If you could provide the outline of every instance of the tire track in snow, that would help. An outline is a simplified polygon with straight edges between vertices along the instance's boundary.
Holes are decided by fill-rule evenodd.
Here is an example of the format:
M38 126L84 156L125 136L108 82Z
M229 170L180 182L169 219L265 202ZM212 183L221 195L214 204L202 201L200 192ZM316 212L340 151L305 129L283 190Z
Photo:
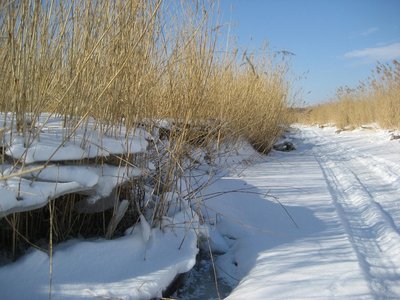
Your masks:
M354 250L374 298L381 299L387 299L400 298L400 234L389 212L382 208L369 189L364 179L356 173L365 166L351 157L346 156L346 152L339 148L332 149L328 143L321 143L316 143L314 149L315 157L319 164L327 182L335 207L346 230L350 241ZM317 132L310 130L303 130L302 134L305 139L320 141L321 137ZM380 179L373 172L369 172L369 176Z
M341 143L335 140L334 136L325 137L316 131L314 129L313 133L329 147L334 151L342 153L346 153L346 157L356 160L372 171L382 176L382 179L386 180L389 184L396 184L396 187L400 187L400 165L382 158L380 158L374 155L358 152L351 148L345 146Z
M377 189L371 189L367 187L372 184L364 185L380 210L385 214L388 220L396 231L400 234L400 166L394 163L375 156L363 153L358 153L353 149L346 147L335 141L330 137L328 138L315 131L313 131L319 141L319 145L324 146L329 153L338 155L345 161L359 162L365 168L369 170L367 180L370 182L374 182L373 185L381 187L390 186L390 190L395 192L392 196L388 196L387 193L381 193L376 191ZM387 212L385 207L398 207L398 209L391 214Z

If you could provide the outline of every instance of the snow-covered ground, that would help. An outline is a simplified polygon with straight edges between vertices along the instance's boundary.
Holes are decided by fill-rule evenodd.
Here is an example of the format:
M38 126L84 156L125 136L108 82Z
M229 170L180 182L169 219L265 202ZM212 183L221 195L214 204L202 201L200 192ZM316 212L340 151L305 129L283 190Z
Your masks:
M178 274L187 272L195 265L198 249L197 244L199 223L197 216L188 205L187 201L179 201L179 207L159 221L154 221L149 211L143 212L147 217L140 215L140 222L126 232L124 236L113 240L98 239L92 240L74 239L54 246L51 257L46 253L36 249L31 249L22 257L13 263L9 263L0 267L0 299L149 299L162 296L162 291L166 289ZM0 123L6 126L0 130L0 150L6 157L0 167L0 219L13 213L29 211L44 207L51 201L63 201L59 196L78 192L84 197L73 207L77 212L87 214L104 211L115 206L116 210L115 220L122 218L128 207L128 200L119 198L116 191L117 187L138 177L144 178L155 168L150 161L138 158L133 164L123 157L127 154L143 154L148 152L148 145L154 138L141 127L127 132L124 128L105 126L90 119L80 126L64 127L63 118L46 114L39 116L32 130L27 130L25 134L17 133L13 126L12 114L0 113ZM110 233L117 222L109 222L108 229ZM112 164L108 163L109 158L118 159ZM95 159L99 160L104 159L104 163L94 163ZM145 201L150 201L152 197L150 192ZM169 193L174 197L178 199L174 193Z
M298 149L291 152L272 152L267 156L260 156L247 147L228 159L231 166L201 193L202 202L197 201L192 205L205 221L200 231L208 232L210 247L218 254L215 263L219 278L234 288L228 299L395 299L400 297L400 140L390 140L387 130L357 130L336 134L334 128L295 126L287 136ZM159 296L176 274L189 270L195 263L197 231L198 224L196 215L186 205L170 219L166 218L161 229L150 229L144 217L132 233L116 240L72 241L56 246L53 259L51 282L53 299L144 299ZM48 299L50 283L49 257L37 250L32 250L18 261L0 268L0 299ZM214 288L202 286L201 279L192 281L199 285L198 292L179 293L181 299L207 299L217 296L201 292ZM210 171L204 163L199 167L196 182L206 182ZM214 281L207 279L208 285ZM216 167L223 166L222 161Z
M298 149L292 152L274 152L245 170L222 178L208 190L210 194L224 189L227 193L206 201L206 213L216 221L216 229L224 238L229 250L217 259L218 275L236 286L227 299L327 299L331 298L360 299L400 299L400 141L390 140L389 132L384 131L358 130L336 134L334 128L324 128L296 126L289 137Z
M100 125L90 118L85 124L72 129L64 126L63 118L44 113L37 118L34 129L28 131L23 135L16 132L12 125L15 121L13 115L9 113L0 113L0 123L5 127L0 129L0 148L8 158L8 163L0 164L0 217L6 216L12 213L28 211L43 207L51 200L67 194L76 193L82 193L90 196L84 201L93 205L100 199L109 196L115 187L142 175L145 171L131 165L121 164L123 167L104 164L95 166L86 165L85 160L129 153L136 154L146 152L151 135L141 128L128 132L123 128L110 127L99 129ZM82 162L78 165L59 166L59 163L76 164L76 160Z
M0 268L0 299L49 299L51 294L51 299L149 299L161 297L162 293L178 274L187 272L195 265L197 250L197 236L193 228L198 226L191 213L187 209L175 215L173 222L167 218L163 225L163 231L158 228L151 229L146 220L142 216L140 224L132 230L128 230L124 237L113 240L100 239L91 241L72 240L61 244L56 247L51 262L48 255L38 250L34 249L16 262Z

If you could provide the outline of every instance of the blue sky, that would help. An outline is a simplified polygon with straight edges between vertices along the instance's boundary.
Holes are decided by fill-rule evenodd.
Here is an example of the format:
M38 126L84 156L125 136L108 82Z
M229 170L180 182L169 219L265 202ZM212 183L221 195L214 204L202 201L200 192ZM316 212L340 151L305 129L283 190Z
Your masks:
M367 78L378 60L382 62L390 61L395 58L400 58L400 0L221 0L222 23L232 23L231 30L237 37L238 46L243 49L258 50L267 41L272 51L286 50L297 54L291 58L292 71L297 75L307 74L297 85L303 88L303 100L310 104L326 101L334 96L338 87L345 85L355 87L359 81Z

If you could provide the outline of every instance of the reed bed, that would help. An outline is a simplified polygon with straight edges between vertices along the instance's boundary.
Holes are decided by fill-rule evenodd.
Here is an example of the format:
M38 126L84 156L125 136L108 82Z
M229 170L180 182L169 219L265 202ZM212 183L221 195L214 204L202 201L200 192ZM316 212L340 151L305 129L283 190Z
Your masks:
M319 105L312 107L299 119L304 122L324 124L329 123L335 124L338 128L355 127L376 122L380 127L390 129L400 129L400 62L394 59L391 63L385 64L378 64L368 79L360 84L357 88L353 89L346 87L339 89L337 95L337 99L328 103Z
M137 0L95 1L78 0L64 1L42 1L28 0L2 2L0 8L0 112L12 113L11 124L3 122L0 134L7 131L26 137L27 145L38 136L46 122L41 115L46 112L49 120L52 116L62 117L66 141L73 139L78 129L87 127L94 122L97 129L105 134L117 136L123 127L126 134L140 126L151 132L163 119L171 125L168 131L167 163L159 164L164 168L150 178L156 185L165 187L159 191L171 191L176 185L176 170L181 169L187 152L187 146L204 147L244 137L261 151L268 152L288 122L287 103L289 84L286 77L288 67L285 62L277 62L266 50L261 57L238 51L233 43L221 46L221 42L231 39L224 35L218 20L218 1L187 1ZM62 201L54 201L41 211L17 213L0 220L2 244L15 253L19 243L51 236L58 242L77 235L106 234L106 225L115 215L112 211L89 216L76 215L73 210L77 195L71 195ZM140 181L139 192L126 198L135 198L130 216L136 220L141 208L144 181ZM131 155L126 153L116 159L119 165L144 163L125 159ZM162 161L162 158L143 156L142 160ZM26 162L22 159L12 163L24 167ZM101 164L108 159L99 158L93 163ZM8 159L1 150L2 164ZM124 186L117 194L127 193ZM162 214L165 210L154 208ZM42 164L44 168L50 160Z
M0 110L15 113L18 130L22 132L29 129L23 120L27 113L35 116L45 111L64 116L66 124L92 116L106 124L122 124L128 128L134 127L144 119L169 119L194 122L208 120L216 120L230 125L233 134L250 135L256 140L255 130L261 139L273 137L278 124L285 124L285 109L288 85L285 79L286 65L261 62L259 58L237 57L237 50L228 48L222 55L217 48L221 33L215 20L218 13L216 3L197 1L186 1L173 5L168 2L133 0L129 1L51 1L43 2L31 1L11 2L1 7L1 46L0 53L2 78L0 84ZM34 117L30 126L35 126Z

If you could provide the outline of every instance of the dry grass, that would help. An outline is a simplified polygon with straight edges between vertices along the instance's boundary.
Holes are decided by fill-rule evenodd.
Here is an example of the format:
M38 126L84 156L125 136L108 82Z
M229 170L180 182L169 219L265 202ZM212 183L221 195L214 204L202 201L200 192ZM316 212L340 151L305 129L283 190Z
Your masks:
M311 123L320 123L318 124L333 123L340 128L349 127L355 127L371 123L378 123L382 128L395 129L400 129L400 63L395 60L390 64L378 64L372 74L367 81L361 83L356 89L342 88L338 91L336 100L326 104L322 104L311 108L308 112L301 117L300 121Z
M0 27L1 44L0 53L2 78L0 82L0 111L14 112L17 118L17 127L22 132L28 129L23 117L28 113L35 115L47 111L65 116L66 127L92 115L104 124L119 124L123 118L125 127L132 128L145 118L170 118L184 122L189 119L191 123L208 120L215 120L229 126L233 133L247 135L252 139L273 139L277 131L277 125L284 124L287 89L285 78L285 66L262 63L246 55L241 60L233 49L222 55L217 53L218 24L214 24L217 12L216 4L199 1L183 1L175 6L167 2L134 0L130 1L49 1L44 4L34 1L10 2L1 8Z
M14 123L8 129L3 123L0 132L15 128L20 135L29 135L28 141L33 139L32 133L41 131L37 121L40 114L45 112L62 117L68 133L64 139L72 139L78 126L85 126L92 116L98 123L100 130L116 129L124 125L128 131L142 124L153 126L149 120L169 119L176 125L170 136L172 141L168 151L169 162L156 180L165 180L161 184L172 190L177 179L175 174L185 156L185 143L205 146L240 137L248 138L260 151L268 151L287 123L287 98L289 85L286 79L286 63L275 63L267 51L262 58L246 54L240 57L233 45L221 51L219 44L223 38L218 21L218 2L196 0L190 1L135 0L97 1L78 0L64 1L27 1L1 2L0 14L0 112L12 112ZM15 214L0 222L1 226L10 225L0 237L5 244L11 241L15 253L16 241L37 238L51 228L56 242L70 237L72 232L82 233L81 229L99 224L98 228L88 229L89 233L105 232L105 224L112 216L107 213L85 217L74 215L75 195L64 201L38 212ZM55 222L50 227L49 219Z

